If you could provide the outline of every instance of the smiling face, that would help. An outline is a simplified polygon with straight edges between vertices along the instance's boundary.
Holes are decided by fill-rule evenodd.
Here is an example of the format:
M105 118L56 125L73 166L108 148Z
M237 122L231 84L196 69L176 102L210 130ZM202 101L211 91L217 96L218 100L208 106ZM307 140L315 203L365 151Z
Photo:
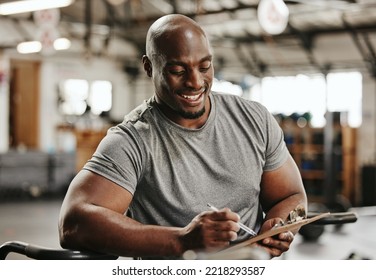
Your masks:
M164 114L173 121L185 127L198 128L204 124L208 116L210 109L210 104L209 95L212 84L214 72L212 62L212 55L209 43L204 33L200 27L192 21L184 17L178 17L171 20L156 29L159 33L154 38L152 35L147 48L149 54L143 58L144 67L148 75L152 77L156 96L156 100Z

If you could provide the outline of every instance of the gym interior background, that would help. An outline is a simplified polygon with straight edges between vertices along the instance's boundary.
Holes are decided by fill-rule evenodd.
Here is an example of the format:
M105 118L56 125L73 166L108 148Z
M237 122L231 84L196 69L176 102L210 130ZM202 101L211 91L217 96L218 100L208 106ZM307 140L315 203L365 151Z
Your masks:
M354 212L358 218L355 223L311 227L297 236L292 248L283 258L292 259L376 259L376 249L376 158L376 0L321 0L315 1L293 0L222 0L76 0L64 6L37 11L7 12L5 4L13 1L0 1L0 244L10 240L18 240L58 249L57 218L60 205L70 181L92 153L109 126L121 121L126 113L152 94L151 84L140 68L147 28L157 17L170 13L182 13L195 19L203 26L211 40L215 56L215 89L261 102L272 112L285 132L285 141L300 169L309 198L309 211ZM24 258L15 254L8 258Z

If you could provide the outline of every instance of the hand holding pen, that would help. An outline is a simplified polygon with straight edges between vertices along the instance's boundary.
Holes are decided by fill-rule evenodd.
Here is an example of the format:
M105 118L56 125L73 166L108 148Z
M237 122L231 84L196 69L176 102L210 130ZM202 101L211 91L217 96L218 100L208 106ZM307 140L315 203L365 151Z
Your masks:
M252 236L256 236L257 235L256 232L255 232L251 229L242 223L240 222L238 222L238 224L242 230L246 231L248 233ZM218 208L215 207L208 203L207 202L207 206L211 209L215 211L219 211Z
M216 250L227 247L238 238L239 224L238 226L239 215L229 209L220 209L222 210L208 211L203 211L193 218L189 224L182 228L179 234L183 251L192 250Z

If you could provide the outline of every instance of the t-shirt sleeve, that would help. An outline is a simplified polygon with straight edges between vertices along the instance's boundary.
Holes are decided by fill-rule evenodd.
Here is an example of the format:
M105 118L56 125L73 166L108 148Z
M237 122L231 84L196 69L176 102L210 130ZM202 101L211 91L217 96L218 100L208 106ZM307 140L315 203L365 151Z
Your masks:
M110 129L106 136L101 141L92 157L85 165L83 169L89 170L106 178L124 188L133 194L142 171L142 150L136 135L129 127L123 126L119 126Z
M265 160L264 171L271 171L276 169L283 165L288 158L289 152L285 144L283 131L274 117L268 110L265 113L267 136Z

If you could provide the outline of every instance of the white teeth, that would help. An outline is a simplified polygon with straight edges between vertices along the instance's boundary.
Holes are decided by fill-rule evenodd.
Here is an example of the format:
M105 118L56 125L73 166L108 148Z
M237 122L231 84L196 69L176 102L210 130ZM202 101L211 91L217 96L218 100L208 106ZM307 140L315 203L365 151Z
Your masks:
M196 95L190 96L186 95L182 95L185 99L192 100L197 100L200 96L202 94L198 94Z

